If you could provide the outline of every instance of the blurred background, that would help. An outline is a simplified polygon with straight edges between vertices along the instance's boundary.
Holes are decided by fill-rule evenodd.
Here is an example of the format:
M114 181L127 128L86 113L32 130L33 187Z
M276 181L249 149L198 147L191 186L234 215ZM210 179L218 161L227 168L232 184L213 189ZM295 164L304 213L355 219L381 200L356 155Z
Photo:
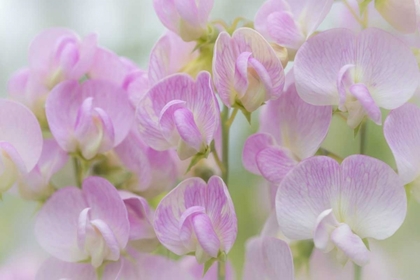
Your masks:
M45 28L56 26L63 26L74 30L83 37L92 32L99 34L99 43L122 56L126 56L136 62L143 68L147 67L148 56L153 45L164 32L164 28L155 14L152 5L152 0L8 0L0 0L0 81L1 97L7 96L7 82L13 72L27 64L27 50L32 39ZM235 121L231 143L231 179L229 186L238 216L239 226L239 234L235 245L229 256L240 279L244 258L244 244L249 237L259 234L265 219L269 212L267 187L257 178L244 170L241 161L241 153L246 136L257 131L257 117L254 113L251 127L241 115ZM33 232L34 217L39 206L35 203L24 201L12 194L6 193L0 203L0 269L6 266L25 267L28 273L34 273L46 256L37 244ZM395 277L402 279L420 279L420 267L418 263L420 255L420 205L410 198L407 219L399 231L386 241L376 242L395 268ZM322 146L342 157L357 153L359 149L359 138L354 138L353 133L343 120L334 118L329 135ZM264 0L216 0L211 19L222 18L228 22L239 16L252 19ZM368 121L367 154L383 160L395 168L395 164L389 149L382 135L382 128ZM322 27L335 27L334 9Z

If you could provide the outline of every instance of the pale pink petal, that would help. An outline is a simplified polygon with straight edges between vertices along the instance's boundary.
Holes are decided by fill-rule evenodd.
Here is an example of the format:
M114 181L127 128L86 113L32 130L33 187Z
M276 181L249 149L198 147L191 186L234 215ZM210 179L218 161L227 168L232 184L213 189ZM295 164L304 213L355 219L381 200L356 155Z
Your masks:
M263 107L263 111L260 118L261 126L261 131L273 135L278 144L289 149L301 160L314 155L327 135L332 117L332 108L329 106L315 106L307 103L302 100L297 93L294 83L291 83L285 90L284 95L277 100L268 102L266 106ZM289 72L286 79L293 81L293 72Z
M288 11L277 11L270 14L267 19L267 30L273 40L280 45L295 49L298 49L300 45L304 42L305 38L295 20L294 17L295 16Z
M143 255L136 258L137 262L136 265L138 269L138 275L136 279L147 280L165 280L176 278L184 280L192 280L196 278L191 275L187 270L182 267L176 262L168 258L162 256L152 255Z
M200 245L206 253L215 258L217 258L219 251L220 245L220 241L213 227L212 222L209 217L205 214L197 214L192 216L191 222L194 229L194 232Z
M237 231L237 219L233 203L226 185L220 177L216 176L212 176L208 181L207 194L206 209L207 213L211 219L214 227L219 236L222 245L221 249L225 251L226 253L230 251L236 239Z
M119 248L124 248L127 244L130 231L129 222L126 208L116 189L105 179L98 177L89 177L83 181L83 191L87 202L91 209L91 219L101 219L113 232L118 241Z
M78 79L82 77L87 73L91 66L94 61L97 50L98 49L97 44L97 34L90 34L81 41L79 46L78 55L78 60L76 64L72 68L69 74L69 78L74 79Z
M218 94L225 105L229 107L234 104L235 101L231 92L234 85L233 82L234 80L235 66L238 55L240 54L237 46L227 32L221 32L216 40L213 59L213 80Z
M401 107L392 111L391 112L385 121L384 128L384 135L392 151L398 168L398 172L404 183L405 184L409 183L416 179L420 174L420 108L419 108L412 104L406 104Z
M32 112L22 104L10 100L0 99L0 142L9 142L14 148L19 155L24 165L27 172L31 171L33 169L40 158L43 144L41 128L36 118Z
M286 237L299 240L304 239L312 239L318 216L325 210L331 208L331 200L338 200L340 196L340 166L336 161L327 157L319 156L307 159L298 164L282 181L277 192L276 199L276 209L277 217L280 228Z
M254 174L261 175L260 171L257 164L257 156L259 152L268 147L275 145L275 141L273 137L269 134L263 133L259 133L249 136L245 143L242 154L242 161L245 168L246 169Z
M53 194L49 200L44 205L38 214L35 226L35 234L41 247L49 253L60 260L74 262L85 260L88 256L85 252L80 250L77 244L77 232L79 213L84 209L89 207L81 191L74 187L68 187L59 190Z
M349 89L352 95L357 98L357 99L360 103L367 114L376 124L381 125L382 123L382 114L378 105L376 105L374 100L373 100L368 88L363 84L354 84Z
M381 161L370 157L359 155L355 155L346 158L342 163L342 174L340 208L340 220L349 225L353 232L363 239L369 237L382 240L392 236L402 224L405 218L407 209L407 200L405 191L402 180L399 177L388 165Z
M340 250L356 264L360 266L366 265L369 261L369 257L370 253L363 241L359 236L353 233L350 227L346 224L342 224L331 233L331 240L337 247Z
M339 105L339 96L337 86L337 78L342 67L348 64L354 64L356 53L356 35L351 31L347 29L330 29L310 38L302 45L295 57L294 71L296 82L296 88L299 95L304 101L314 105Z
M266 0L257 12L256 17L255 15L254 25L255 29L262 34L265 38L270 39L274 39L270 37L272 35L268 32L269 24L268 19L270 15L271 14L280 11L285 11L289 10L289 6L286 1L270 0Z
M178 25L181 18L177 11L176 7L175 2L174 0L153 0L153 6L156 13L163 25L170 30L178 34L179 30L179 29Z
M356 80L360 83L365 84L376 104L380 107L387 109L394 109L399 107L408 101L413 95L419 83L419 69L415 58L409 46L398 38L383 30L374 28L368 28L361 32L357 39L356 62ZM389 53L393 53L393 59L389 59Z
M161 37L152 49L149 60L148 75L152 86L164 78L179 71L197 56L197 52L193 52L196 44L193 42L185 42L175 33L169 31Z
M203 142L202 136L195 122L193 113L189 110L185 108L175 110L173 117L177 130L182 140L188 145L194 148L198 152L200 151L202 146ZM184 158L179 157L182 159Z
M272 87L271 90L271 96L268 96L266 100L271 99L276 99L282 94L285 81L285 77L282 65L271 46L268 43L259 33L252 29L248 28L240 28L233 33L232 37L238 47L238 53L247 52L251 52L253 56L258 62L262 64L268 73L271 80Z
M59 279L78 280L96 280L97 278L94 268L88 263L77 263L65 262L61 260L54 258L48 258L42 265L39 269L36 275L35 280L55 280Z
M294 280L294 269L291 251L286 242L272 237L257 237L249 240L246 246L246 259L244 269L244 280L273 279Z
M317 224L314 230L314 243L316 248L322 250L326 253L335 248L330 239L330 234L335 228L339 226L339 224L334 215L332 209L327 209L320 214L317 220Z
M414 0L405 1L397 0L386 0L384 1L375 1L375 7L384 18L395 28L399 31L403 33L413 33L417 31L418 13L418 9L419 3Z
M316 31L317 28L325 18L330 11L333 4L335 0L286 0L290 5L293 13L298 21L299 20L303 34L307 37Z
M259 152L256 157L257 165L259 170L264 178L271 182L276 183L280 183L285 176L295 167L298 162L294 159L292 154L287 149L283 149L279 147L268 147Z

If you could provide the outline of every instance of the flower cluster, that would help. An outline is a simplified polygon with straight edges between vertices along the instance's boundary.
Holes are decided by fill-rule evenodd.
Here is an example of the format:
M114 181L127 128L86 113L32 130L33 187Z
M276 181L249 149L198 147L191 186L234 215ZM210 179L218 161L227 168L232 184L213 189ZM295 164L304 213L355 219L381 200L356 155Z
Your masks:
M46 29L34 39L29 49L29 65L11 76L8 89L10 99L0 99L0 195L14 187L24 199L38 201L42 206L36 215L35 234L40 246L52 256L39 268L36 279L209 279L235 279L235 273L228 259L238 233L238 223L234 204L229 192L229 132L237 114L241 113L251 123L259 112L259 131L246 139L242 154L243 167L270 185L272 212L259 236L251 238L247 243L243 279L305 279L313 255L327 263L318 270L326 270L334 264L319 252L328 254L341 264L354 262L356 279L360 279L361 269L375 257L368 240L390 238L404 222L407 211L407 191L420 201L420 108L409 103L419 86L419 63L407 38L418 30L420 4L413 0L359 0L353 6L343 0L347 7L342 16L352 15L360 26L349 24L319 32L318 28L339 0L267 0L256 13L254 22L239 18L231 26L223 21L208 21L214 0L154 0L154 7L160 20L168 30L152 49L147 70L141 69L133 62L98 45L95 33L82 38L70 30L59 28ZM331 130L332 117L338 117L342 124L362 139L360 153L343 158L320 146ZM367 137L367 123L384 127L383 134L395 158L397 171L381 160L365 155L363 144ZM369 17L382 18L395 28L393 33L370 26ZM65 172L72 174L73 182L65 185L58 178ZM184 257L179 260L168 252Z

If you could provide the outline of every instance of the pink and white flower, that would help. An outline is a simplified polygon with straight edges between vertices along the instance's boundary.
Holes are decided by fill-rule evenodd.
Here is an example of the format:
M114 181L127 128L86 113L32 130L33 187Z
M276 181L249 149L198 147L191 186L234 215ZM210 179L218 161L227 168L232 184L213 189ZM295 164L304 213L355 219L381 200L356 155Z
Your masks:
M218 93L224 104L229 107L234 106L238 106L249 112L252 112L259 108L265 101L277 99L283 92L283 88L285 79L282 65L273 49L265 39L259 33L252 29L248 28L240 28L234 32L231 37L227 32L221 32L215 44L213 62L213 80Z
M314 239L315 247L328 253L335 248L338 260L345 263L349 258L356 264L362 266L369 262L369 252L363 240L367 238L382 240L392 236L398 229L405 219L407 208L407 200L402 180L388 165L376 159L361 155L356 155L346 158L340 165L333 159L326 157L313 157L302 162L296 167L284 178L279 187L276 198L276 207L277 219L281 230L287 238L297 240Z
M192 41L197 39L206 34L208 18L213 6L214 0L153 0L153 5L156 13L160 20L166 28L177 34L185 41Z
M183 74L177 74L166 78L152 87L146 96L139 104L137 111L137 120L140 134L145 143L154 149L160 151L176 148L179 158L183 160L198 154L208 155L210 148L210 143L214 138L219 126L220 112L216 98L213 92L209 72L201 72L195 82L190 76Z
M212 258L217 258L220 253L228 253L232 247L236 238L237 230L237 220L233 204L226 186L220 177L214 176L207 183L200 178L190 178L183 181L178 186L162 199L155 212L154 225L155 231L158 238L163 245L171 251L178 255L185 255L189 253L194 253L199 263L203 263Z
M392 35L382 30L374 28L369 28L357 34L347 29L332 29L321 33L311 38L301 47L296 56L294 68L297 91L303 100L314 105L336 105L340 111L348 113L347 123L352 128L356 128L366 116L367 116L377 124L382 124L382 116L380 108L391 110L400 107L412 97L418 85L419 70L415 57L408 46Z
M121 252L126 246L130 236L130 223L126 207L117 190L106 180L99 177L89 177L83 181L82 191L75 187L66 187L55 192L42 208L37 217L35 228L35 234L42 248L55 257L66 262L77 262L88 261L96 268L102 265L103 261L116 261L120 259Z
M272 279L293 280L294 279L294 269L292 253L287 243L279 239L272 237L254 237L247 241L246 248L246 258L244 268L244 280Z
M57 86L51 93L46 104L46 114L49 126L52 133L57 142L62 149L70 153L79 153L86 159L91 159L97 155L108 151L122 142L131 129L134 118L134 110L129 100L125 90L111 82L100 80L90 80L80 84L76 81L66 81Z
M254 23L255 29L263 35L267 39L285 47L296 50L302 45L309 36L313 34L329 12L333 4L334 0L267 0L261 7L256 14Z
M405 104L405 105L391 112L385 121L384 128L384 135L393 153L398 169L398 173L404 184L411 184L411 190L415 198L420 202L420 136L419 132L420 126L420 108L419 108L413 104Z
M296 88L294 83L293 72L289 72L286 78L287 82L285 88L285 92L281 98L269 102L263 108L260 119L260 132L252 135L246 140L243 150L242 157L244 168L255 174L260 175L272 183L279 183L289 171L293 169L300 161L312 156L316 153L328 132L332 116L332 110L331 106L317 106L311 105L303 101L296 92Z
M24 176L34 168L40 158L42 150L42 132L39 124L35 116L28 108L21 104L11 100L0 99L0 195L14 185L20 178Z
M62 169L68 160L68 154L59 147L55 140L49 139L44 141L41 157L33 170L21 178L18 182L19 193L23 198L33 200L43 200L49 197L54 192L54 188L50 181L52 176L61 169Z

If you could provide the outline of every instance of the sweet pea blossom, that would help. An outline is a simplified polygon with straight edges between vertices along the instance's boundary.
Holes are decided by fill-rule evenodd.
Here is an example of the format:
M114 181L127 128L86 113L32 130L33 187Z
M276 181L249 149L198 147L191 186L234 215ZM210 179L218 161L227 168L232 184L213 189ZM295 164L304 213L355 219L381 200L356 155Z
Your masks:
M130 234L130 222L126 207L117 190L105 179L98 177L89 177L83 181L82 190L75 187L66 187L56 191L44 205L37 217L35 228L35 234L42 248L55 257L65 262L74 262L89 261L96 269L106 260L115 261L119 260L121 251L126 247Z
M157 41L152 50L149 58L148 75L151 86L155 84L164 78L173 74L180 72L186 68L188 64L198 57L198 52L194 50L196 46L196 43L183 41L178 35L172 32L168 31Z
M149 79L146 70L141 69L128 59L124 57L121 57L109 50L99 47L96 51L92 65L89 70L88 75L89 79L98 80L105 80L112 82L126 90L130 101L134 108L136 107L139 101L143 98L150 86Z
M334 0L267 0L256 13L254 25L256 30L269 40L286 47L296 50L301 46L310 35L312 35L327 15L333 4Z
M375 8L389 24L391 24L394 28L403 33L415 33L418 29L418 24L420 13L420 3L416 0L375 0ZM358 0L359 4L360 5L364 6L373 0Z
M198 39L207 33L207 23L209 15L213 6L214 0L153 0L153 5L156 13L160 20L166 28L177 34L185 41L192 41Z
M212 258L217 258L220 252L224 253L228 253L232 247L236 238L237 230L237 220L233 204L226 186L220 177L214 176L209 179L208 184L200 178L190 178L183 181L178 186L162 199L155 212L154 225L155 231L158 238L163 245L171 251L178 255L185 255L189 253L195 253L198 263L203 263Z
M195 81L189 76L185 74L179 74L173 75L164 79L152 87L145 97L139 104L137 111L137 119L140 134L145 143L154 149L160 151L176 148L179 157L182 161L197 154L206 155L210 152L210 144L213 139L219 127L220 111L210 81L210 76L208 72L201 72Z
M123 141L131 129L134 118L134 110L129 101L126 91L110 82L101 80L90 80L80 84L76 81L65 81L53 89L46 103L46 115L51 132L61 148L70 153L79 153L86 159L91 159L98 154L108 151Z
M265 39L259 33L252 29L248 28L240 28L233 33L232 37L226 32L221 32L215 44L213 62L213 78L215 86L220 97L224 104L229 107L236 106L240 108L244 108L247 112L252 112L259 108L265 101L277 99L282 94L285 79L282 65L273 49Z
M61 81L74 79L79 80L87 73L93 61L97 46L97 36L92 34L83 39L72 31L64 28L50 28L39 34L32 42L29 48L29 63L28 67L15 73L10 80L8 91L12 98L26 105L42 120L42 117L44 104L50 90Z
M279 183L284 177L298 162L315 154L326 136L328 131L332 116L332 110L331 106L317 106L311 105L303 101L297 94L292 71L287 74L286 81L285 92L282 97L276 100L268 102L263 108L260 118L260 132L252 135L245 142L242 156L244 168L255 174L260 175L272 183Z
M25 175L33 169L37 163L41 155L42 149L42 134L39 123L33 113L23 105L11 100L0 99L0 195L14 185L21 177Z
M50 182L52 176L64 166L68 160L68 154L60 148L54 139L49 139L44 141L41 157L33 170L21 178L18 182L19 193L23 198L33 200L41 200L45 199L54 192L54 188Z
M384 135L392 151L398 168L398 172L404 184L408 184L411 183L411 190L415 198L420 202L420 137L419 133L420 123L420 108L419 108L413 104L405 104L404 106L392 111L387 118L384 125Z
M172 188L175 184L178 176L178 172L175 159L176 155L173 151L157 151L146 145L137 132L131 131L121 144L119 144L114 150L116 155L121 163L122 167L130 172L130 178L123 187L126 189L138 193L145 197L153 197L163 192Z
M404 221L407 209L407 200L402 180L388 165L376 159L361 155L347 157L340 166L334 159L322 156L310 158L302 162L287 175L280 184L276 197L276 210L278 222L281 230L287 238L298 240L313 239L316 248L328 253L336 247L337 258L343 263L350 259L356 264L362 266L368 263L370 258L370 253L363 240L367 238L382 240L392 236L398 229Z
M297 91L303 100L314 105L336 105L340 111L348 113L347 122L351 128L356 128L366 115L377 124L382 124L382 116L380 108L393 109L400 107L412 97L418 85L419 70L415 57L407 45L387 32L374 28L369 28L357 34L347 29L332 29L321 33L311 38L301 47L296 56L294 68Z
M294 274L293 257L290 249L286 242L272 237L255 237L247 241L246 248L246 258L244 268L244 280L274 279L291 280L295 279Z

